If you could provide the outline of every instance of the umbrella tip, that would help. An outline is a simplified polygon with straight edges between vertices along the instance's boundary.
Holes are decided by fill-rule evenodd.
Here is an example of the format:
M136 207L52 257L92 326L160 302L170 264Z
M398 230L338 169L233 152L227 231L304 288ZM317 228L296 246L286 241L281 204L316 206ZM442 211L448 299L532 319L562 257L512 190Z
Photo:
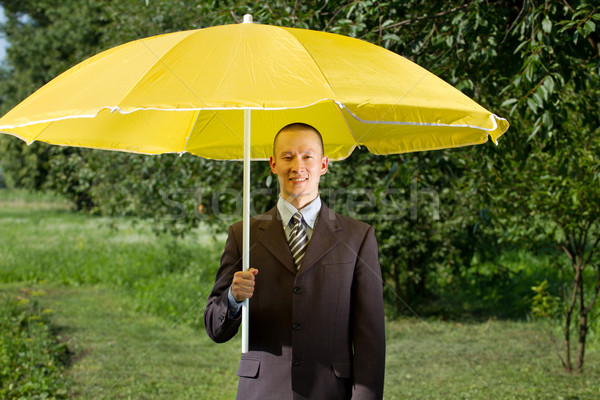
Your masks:
M253 23L253 18L251 14L245 14L243 17L243 23Z

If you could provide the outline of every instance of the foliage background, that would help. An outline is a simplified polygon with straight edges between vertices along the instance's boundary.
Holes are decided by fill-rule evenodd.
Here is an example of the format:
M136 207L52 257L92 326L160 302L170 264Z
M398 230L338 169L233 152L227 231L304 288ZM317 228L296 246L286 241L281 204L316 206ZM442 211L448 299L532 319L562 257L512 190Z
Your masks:
M244 13L253 13L255 21L339 33L374 42L417 62L511 122L511 128L499 143L461 149L381 157L358 150L345 162L333 164L323 183L323 199L336 210L367 221L376 228L390 314L416 310L450 316L458 303L466 314L517 317L528 315L534 293L529 288L547 279L551 296L570 296L574 259L586 260L584 301L592 301L599 268L597 246L600 235L599 132L600 69L598 28L600 7L593 1L487 0L423 1L267 1L257 4L241 1L176 1L164 0L111 2L96 0L54 2L49 0L4 0L7 21L1 28L11 45L0 73L0 111L5 112L63 70L96 53L132 39L178 30L240 22ZM56 191L73 200L80 211L103 215L153 218L156 230L182 235L204 222L218 232L238 217L241 164L217 162L188 156L165 155L153 157L48 146L40 142L28 147L13 137L0 137L0 162L7 186ZM253 164L254 208L256 214L274 205L277 189L265 163ZM548 256L549 261L540 274L528 274L506 266L522 250Z

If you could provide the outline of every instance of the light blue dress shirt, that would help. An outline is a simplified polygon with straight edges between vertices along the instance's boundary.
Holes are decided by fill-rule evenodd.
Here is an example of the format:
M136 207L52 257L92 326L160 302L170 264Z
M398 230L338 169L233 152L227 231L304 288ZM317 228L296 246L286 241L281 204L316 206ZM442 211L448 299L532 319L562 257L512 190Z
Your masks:
M291 234L292 228L290 221L295 213L299 211L302 215L303 219L303 225L309 240L311 239L315 224L318 218L322 203L319 196L314 200L300 210L297 210L292 204L288 202L280 196L277 204L277 208L282 221L285 234L288 241Z
M288 241L292 230L292 227L290 221L295 213L299 211L302 215L303 219L303 224L309 240L311 239L315 225L319 215L322 203L319 196L306 206L299 210L280 196L277 203L277 209L281 219L286 239ZM229 313L230 318L235 318L237 315L242 305L242 302L236 302L231 293L231 286L228 291Z

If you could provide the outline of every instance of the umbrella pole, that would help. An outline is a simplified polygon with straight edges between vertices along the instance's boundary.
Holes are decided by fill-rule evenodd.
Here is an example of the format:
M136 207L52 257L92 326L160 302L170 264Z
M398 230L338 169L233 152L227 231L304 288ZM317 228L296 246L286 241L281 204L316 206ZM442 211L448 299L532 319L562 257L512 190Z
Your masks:
M250 258L250 169L251 127L251 109L244 109L244 152L243 167L244 171L243 176L243 243L242 266L244 271L249 270ZM249 299L243 301L242 314L242 353L248 353L249 331Z

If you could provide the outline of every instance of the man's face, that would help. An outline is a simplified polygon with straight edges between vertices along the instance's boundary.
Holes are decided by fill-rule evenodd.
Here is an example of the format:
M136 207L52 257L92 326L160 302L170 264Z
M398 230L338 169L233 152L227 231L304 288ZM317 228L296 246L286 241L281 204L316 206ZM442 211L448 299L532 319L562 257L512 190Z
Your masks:
M275 154L270 159L271 171L278 176L281 196L299 210L317 197L320 177L328 171L328 158L322 154L321 144L317 135L313 130L306 128L288 128L280 133L275 144Z

